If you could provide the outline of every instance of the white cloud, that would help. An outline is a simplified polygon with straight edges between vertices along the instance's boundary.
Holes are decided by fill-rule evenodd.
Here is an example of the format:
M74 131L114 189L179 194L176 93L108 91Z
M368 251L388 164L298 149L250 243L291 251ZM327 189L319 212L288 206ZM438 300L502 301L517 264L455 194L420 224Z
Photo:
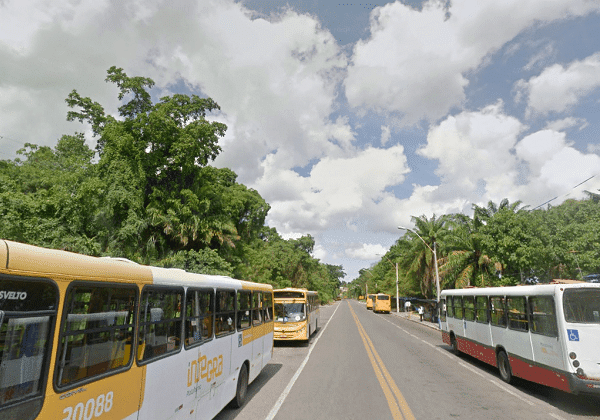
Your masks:
M295 232L303 229L314 232L323 230L327 226L348 218L364 218L368 220L378 217L371 212L393 195L384 189L404 182L405 174L409 171L403 147L399 145L386 149L369 148L346 158L335 158L325 157L312 167L309 177L302 177L292 170L279 168L275 163L275 159L271 154L262 163L264 174L253 186L273 205L269 214L269 224L273 224L284 232L288 231Z
M546 128L554 131L563 131L570 128L578 126L578 130L582 130L590 124L583 118L568 117L563 119L551 121L547 121Z
M382 146L386 146L385 145L389 140L391 136L391 131L389 126L382 126L381 129L381 139L380 141Z
M396 112L403 115L405 123L411 124L423 119L435 120L443 116L453 107L461 105L465 98L464 90L468 83L465 73L484 65L487 57L526 28L537 22L548 22L569 17L583 15L600 8L597 3L581 0L566 1L562 0L510 0L498 2L489 2L477 0L458 0L450 2L431 0L423 4L422 10L417 10L400 2L395 2L375 9L371 15L371 37L356 44L345 85L348 102L355 107L367 107L383 113Z
M346 250L346 255L351 258L356 259L369 261L370 260L377 260L388 251L389 248L387 248L379 244L368 244L364 243Z
M551 112L563 112L576 105L580 99L600 87L600 53L596 53L580 61L575 61L566 67L557 63L547 68L538 76L532 77L528 81L520 80L516 85L519 95L528 97L528 112L544 114Z

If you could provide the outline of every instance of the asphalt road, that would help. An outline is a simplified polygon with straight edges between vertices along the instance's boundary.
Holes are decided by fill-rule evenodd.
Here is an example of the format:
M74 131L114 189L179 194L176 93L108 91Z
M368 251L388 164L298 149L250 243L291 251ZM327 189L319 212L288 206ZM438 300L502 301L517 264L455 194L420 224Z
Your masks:
M249 387L248 400L241 410L226 408L215 419L224 420L358 419L512 419L596 419L600 417L600 399L587 396L576 396L524 381L519 381L514 385L507 385L499 379L496 369L468 356L454 356L442 341L440 332L426 323L414 322L393 314L375 314L358 301L346 300L330 306L321 307L320 328L313 336L309 345L290 343L276 344L272 361Z

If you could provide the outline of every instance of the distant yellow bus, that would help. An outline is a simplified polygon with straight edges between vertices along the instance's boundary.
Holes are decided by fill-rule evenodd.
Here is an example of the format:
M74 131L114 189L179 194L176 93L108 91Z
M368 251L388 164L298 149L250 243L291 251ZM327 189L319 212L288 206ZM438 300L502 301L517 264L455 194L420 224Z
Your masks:
M367 296L366 303L366 308L369 309L373 309L373 305L374 301L376 295L372 294L368 294Z
M391 311L391 300L390 295L384 294L378 294L374 296L373 311L375 312L379 312L390 313Z
M317 292L299 288L285 288L272 291L274 292L274 315L275 319L274 332L274 340L301 340L308 341L318 327L319 313L319 301Z

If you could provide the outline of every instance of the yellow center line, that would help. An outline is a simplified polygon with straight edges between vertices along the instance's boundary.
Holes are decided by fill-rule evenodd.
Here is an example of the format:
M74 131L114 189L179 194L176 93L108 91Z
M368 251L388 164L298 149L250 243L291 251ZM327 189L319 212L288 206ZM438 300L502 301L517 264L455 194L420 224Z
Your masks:
M377 378L387 400L392 416L394 420L416 420L402 394L380 358L373 344L352 308L349 302L347 302L358 329L360 335Z

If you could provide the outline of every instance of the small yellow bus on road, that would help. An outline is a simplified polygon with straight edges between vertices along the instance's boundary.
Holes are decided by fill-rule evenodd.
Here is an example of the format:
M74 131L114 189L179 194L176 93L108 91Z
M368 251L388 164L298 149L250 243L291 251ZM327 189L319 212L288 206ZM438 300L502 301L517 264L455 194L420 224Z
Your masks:
M272 291L274 294L274 314L275 318L274 335L274 340L299 340L308 341L318 327L319 313L319 304L317 292L299 288L285 288Z
M391 300L390 295L380 293L380 294L375 295L373 307L373 311L376 312L390 313L391 311Z
M369 309L373 309L373 307L375 296L374 294L369 294L367 295L366 304L366 308Z

